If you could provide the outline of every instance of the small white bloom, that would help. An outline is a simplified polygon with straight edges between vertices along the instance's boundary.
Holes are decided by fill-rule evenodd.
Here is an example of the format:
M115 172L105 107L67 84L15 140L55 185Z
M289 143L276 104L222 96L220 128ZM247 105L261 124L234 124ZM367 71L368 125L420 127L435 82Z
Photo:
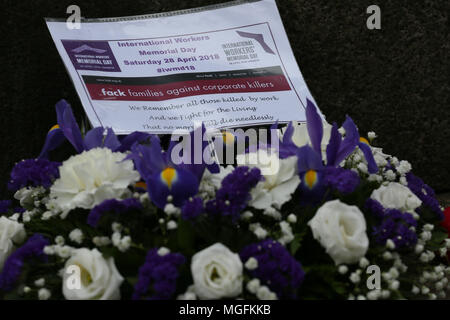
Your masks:
M256 278L248 282L246 287L249 292L255 294L257 294L256 293L260 286L260 280Z
M260 286L257 291L256 294L257 298L261 300L276 300L277 298L275 293L271 292L269 288L266 286Z
M416 286L415 285L413 286L411 292L412 290L412 293L416 295L420 293L420 289Z
M368 173L368 168L366 164L362 162L360 162L359 164L358 162L357 169L363 173Z
M81 230L77 228L77 229L72 230L69 234L69 239L74 242L80 244L83 242L83 238L84 238L83 234Z
M388 170L384 172L384 174L385 178L389 181L394 181L396 179L396 175L392 170Z
M247 219L247 220L253 217L253 213L250 211L245 211L241 216L242 219Z
M120 299L120 286L123 282L123 278L119 273L114 263L114 258L104 259L101 253L96 249L91 250L83 248L74 250L71 258L66 261L65 270L70 266L78 266L80 269L80 274L82 281L79 282L80 288L71 288L68 284L72 273L64 272L63 287L62 289L64 297L68 300L115 300Z
M345 265L341 265L338 267L338 271L340 274L344 274L348 272L348 267Z
M174 206L173 204L169 203L167 204L166 204L164 208L164 212L169 216L174 215L176 216L180 214L180 209Z
M169 230L173 230L177 228L177 223L173 220L171 220L167 222L167 229Z
M47 300L51 297L51 293L48 289L44 288L40 288L42 289L39 289L38 294L38 299L41 300Z
M209 299L230 298L235 297L242 292L243 270L243 266L238 254L231 252L227 247L220 243L217 243L198 252L192 257L191 266L191 272L194 282L195 292L200 299Z
M377 136L375 132L371 131L369 132L368 133L368 138L371 140L375 139Z
M392 239L388 239L386 242L386 246L387 248L392 250L395 249L396 245L395 247L395 244Z
M349 278L352 283L359 283L361 279L359 274L355 272L351 273Z
M361 258L359 262L359 266L362 268L366 268L369 264L369 260L367 258L363 257L364 258Z
M139 173L134 168L133 162L130 160L123 161L127 154L117 152L113 152L107 148L95 148L74 156L63 162L59 168L60 178L56 180L50 189L51 202L62 211L62 217L65 218L69 211L77 207L87 209L91 209L96 205L107 199L117 198L121 198L129 194L128 186L138 181L139 177Z
M34 281L35 286L39 287L43 287L45 284L45 280L44 278L40 278Z
M320 242L337 265L343 263L353 263L358 262L360 258L364 256L368 250L369 242L366 232L366 224L364 216L356 206L350 206L338 200L334 200L327 202L318 209L314 217L308 223L312 230L314 238Z
M110 244L111 242L110 238L105 236L99 237L101 236L97 236L92 239L92 240L94 244L95 245L99 247L101 246L105 246Z
M165 247L160 247L157 252L158 255L160 256L164 256L168 254L169 252L170 254L170 249L169 249Z
M249 270L253 270L257 268L258 268L258 262L254 257L250 257L247 261L244 266Z
M289 223L294 224L297 222L297 218L296 215L295 215L291 213L291 214L288 215L287 220Z
M283 245L285 245L293 241L294 240L294 236L292 230L292 229L289 223L285 221L281 221L279 224L280 224L280 228L282 233L282 236L277 240Z

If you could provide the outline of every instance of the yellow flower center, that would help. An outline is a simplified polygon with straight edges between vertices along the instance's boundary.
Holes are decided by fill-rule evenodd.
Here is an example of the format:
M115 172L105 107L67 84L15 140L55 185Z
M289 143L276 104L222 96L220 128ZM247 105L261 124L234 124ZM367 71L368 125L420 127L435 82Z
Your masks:
M222 137L223 141L225 144L229 144L233 143L235 138L233 134L227 131L223 131L222 133Z
M304 178L305 182L309 189L312 189L317 182L317 172L314 170L309 170L305 173Z
M135 188L141 188L146 190L147 188L147 186L145 182L141 181L140 181L135 184Z
M57 124L53 126L52 126L49 131L50 132L56 129L59 129L61 127Z
M169 188L170 189L174 180L176 179L177 175L176 171L175 169L171 167L168 167L162 171L161 174L161 178L162 180Z
M365 138L364 137L360 137L359 140L361 142L370 146L370 145L369 141Z

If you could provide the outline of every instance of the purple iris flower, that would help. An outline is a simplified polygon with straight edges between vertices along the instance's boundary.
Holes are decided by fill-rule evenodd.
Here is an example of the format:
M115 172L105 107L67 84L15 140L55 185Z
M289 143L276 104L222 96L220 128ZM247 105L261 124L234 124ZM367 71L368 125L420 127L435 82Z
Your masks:
M370 147L367 140L360 136L357 127L348 115L343 125L346 132L344 140L338 130L337 124L333 123L329 142L326 150L327 162L327 166L337 167L345 158L353 152L357 146L361 149L368 163L368 167L369 173L374 173L378 172L378 168L376 164ZM318 161L322 162L321 142L323 137L323 126L321 118L314 103L307 99L306 114L307 126L308 134L311 142L312 150L318 155L314 157ZM294 129L291 122L287 128L280 143L279 152L281 158L285 158L293 155L297 155L300 148L296 146L292 140ZM301 154L305 152L311 153L304 148Z
M132 153L125 159L133 159L136 168L146 183L150 198L161 210L166 205L168 196L172 196L172 203L177 206L181 206L186 200L193 196L198 192L199 180L197 176L198 172L189 170L194 167L178 165L173 162L170 157L172 148L164 153L161 147L160 140L156 135L152 135L150 139L150 146L140 145L136 143L131 148Z
M149 134L141 132L135 132L125 137L120 141L111 128L107 128L106 137L104 134L104 127L99 127L89 130L83 139L81 132L73 114L71 107L63 98L55 106L57 117L57 125L51 128L47 135L43 148L38 158L48 158L48 153L58 147L67 139L73 146L78 153L98 147L103 147L111 149L113 151L119 151L121 152L129 150L134 143L142 141L149 137Z
M220 170L219 166L213 159L211 154L203 151L208 150L209 141L205 141L203 138L206 134L206 128L202 122L202 125L194 128L194 130L189 133L189 136L186 135L183 139L187 138L187 142L182 142L184 149L177 155L174 154L170 156L178 156L174 160L178 163L180 167L194 173L198 180L200 181L206 168L212 173L218 173ZM169 155L178 142L173 139L171 139L168 150ZM189 154L183 154L186 150ZM197 142L201 141L201 143Z

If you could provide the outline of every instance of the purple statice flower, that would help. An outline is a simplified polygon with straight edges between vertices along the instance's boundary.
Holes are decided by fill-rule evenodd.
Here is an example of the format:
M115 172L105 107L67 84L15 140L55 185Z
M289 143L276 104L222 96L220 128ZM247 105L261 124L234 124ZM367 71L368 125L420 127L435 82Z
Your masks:
M0 274L0 290L7 292L13 289L21 274L24 264L31 259L36 258L43 261L46 261L47 257L44 253L43 250L45 246L49 245L49 241L45 237L40 234L35 234L29 238L25 244L13 252L8 258L5 263L2 271Z
M360 179L358 174L353 171L338 167L337 168L333 167L327 167L324 171L324 180L325 185L337 190L343 194L348 194L353 192L360 183Z
M194 197L196 198L191 198L186 201L181 209L181 215L182 219L187 220L194 219L204 211L202 198L198 197Z
M365 208L371 212L376 218L380 219L384 218L385 213L384 211L385 209L384 208L378 201L371 198L368 198L365 203Z
M431 209L435 213L438 220L440 221L444 219L444 215L440 207L438 200L436 199L434 190L429 186L423 182L423 180L411 173L407 173L406 177L408 184L408 188L421 200L423 204Z
M135 300L143 299L154 300L166 300L171 299L176 290L176 282L179 275L178 269L185 261L184 256L178 253L167 253L163 255L158 254L158 250L154 248L148 251L145 262L140 268L138 280L135 286L132 298Z
M50 187L55 179L59 177L58 167L60 166L60 162L53 162L46 159L26 159L17 163L11 171L10 180L8 184L8 190L15 191L26 186L42 186L46 188Z
M385 245L388 239L392 240L396 246L396 248L412 248L417 242L417 236L414 228L417 226L417 222L410 213L404 213L396 209L386 209L384 212L384 216L379 224L373 228L372 234L375 238L375 241L381 245Z
M0 200L0 214L6 213L11 205L11 201L9 200Z
M134 198L123 199L125 200L110 199L106 200L94 207L90 212L87 218L87 223L93 227L97 227L98 223L105 212L112 212L116 214L120 214L132 210L138 210L142 208L142 204L138 200Z
M258 265L256 269L249 271L251 276L257 278L277 294L278 298L296 298L296 291L300 286L304 278L305 274L300 263L288 252L286 248L279 243L271 239L267 239L261 242L252 244L244 248L240 254L241 260L245 263L249 258L253 257L258 261Z
M216 198L207 202L206 205L206 211L210 214L215 214L219 213L223 216L230 216L234 222L238 218L241 211L247 206L247 202L251 199L250 191L258 182L262 180L260 169L256 168L251 168L244 166L239 166L234 169L232 173L228 174L222 181L220 189L216 192Z

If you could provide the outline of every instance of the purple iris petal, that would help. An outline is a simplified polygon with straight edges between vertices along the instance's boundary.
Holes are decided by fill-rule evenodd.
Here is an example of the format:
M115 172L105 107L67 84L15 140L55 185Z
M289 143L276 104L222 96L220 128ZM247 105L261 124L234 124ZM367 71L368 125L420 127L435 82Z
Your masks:
M65 136L74 147L78 154L84 150L84 146L83 141L79 127L76 121L74 116L70 105L63 99L58 102L56 106L57 110L58 123Z
M340 164L336 162L337 156L341 146L342 137L338 130L337 124L335 123L334 122L331 131L330 139L326 149L327 159L327 165L330 166L335 166Z
M38 158L41 159L48 159L48 153L58 147L64 142L65 138L63 131L59 128L54 128L56 129L51 129L47 134L47 136L44 145Z
M315 105L308 99L307 100L306 112L307 126L308 134L313 148L319 155L322 159L321 152L321 143L323 135L323 126L322 119L318 113Z
M114 151L123 152L130 150L132 146L136 143L142 142L143 141L149 138L151 135L147 133L143 132L135 131L130 134L123 137L120 142L120 146Z
M363 153L368 164L368 169L369 173L373 174L378 172L379 169L375 161L373 156L372 151L369 145L366 144L359 141L358 146L361 150Z
M100 146L103 144L103 134L104 130L103 127L97 127L87 132L84 139L84 148L85 150L89 150Z
M147 187L150 198L158 208L159 206L162 210L167 203L167 198L170 194L173 198L172 203L176 206L182 206L185 201L196 194L198 192L199 182L195 175L189 171L181 168L176 168L176 176L170 186L163 182L161 176L161 172L156 172L148 179L146 179Z
M340 163L349 155L354 151L359 142L359 135L358 130L356 126L351 118L347 116L343 126L346 132L345 137L340 146L339 151L336 157L334 164L337 165Z
M294 155L296 155L298 148L292 140L292 138L294 131L293 123L291 121L287 126L286 130L283 135L282 139L283 140L279 142L279 155L280 159L284 159Z
M107 133L103 143L103 146L112 150L113 151L114 151L120 147L120 142L116 135L115 134L112 128L107 128Z
M202 122L202 126L199 126L189 133L189 137L185 137L188 139L188 143L184 143L184 147L183 151L187 151L190 153L188 155L180 154L180 158L176 162L181 163L180 166L190 171L196 175L197 179L201 180L206 167L212 173L218 173L220 169L217 163L215 163L211 156L208 152L204 152L204 150L207 150L209 142L203 140L204 135L205 137L206 128ZM172 150L178 142L172 140L169 146L168 150L168 154L172 157ZM200 146L196 140L201 140Z
M324 167L320 157L318 153L309 146L307 145L306 145L298 149L297 155L298 159L298 169L300 173L305 172L309 170L313 170L318 171L323 169Z

